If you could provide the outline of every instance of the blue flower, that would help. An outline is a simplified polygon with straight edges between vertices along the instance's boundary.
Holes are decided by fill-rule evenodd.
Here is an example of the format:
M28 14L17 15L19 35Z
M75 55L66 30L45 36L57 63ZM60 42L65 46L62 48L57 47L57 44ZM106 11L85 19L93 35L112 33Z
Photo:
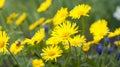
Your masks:
M117 60L120 60L120 53L117 53L116 56Z
M48 25L46 25L44 26L45 32L48 32Z
M111 47L108 51L108 55L109 54L113 53L114 49L112 48Z
M103 49L102 44L98 44L97 46L97 50L98 54L101 54Z
M110 39L107 37L106 36L105 40L108 45L110 43Z

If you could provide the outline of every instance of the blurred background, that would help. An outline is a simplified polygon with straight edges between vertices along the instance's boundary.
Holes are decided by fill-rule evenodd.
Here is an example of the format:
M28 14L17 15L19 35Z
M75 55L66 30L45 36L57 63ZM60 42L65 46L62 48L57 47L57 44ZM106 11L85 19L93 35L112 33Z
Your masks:
M62 7L67 7L69 11L75 6L79 4L85 3L83 4L89 4L92 8L89 14L91 15L89 17L85 17L81 18L78 20L72 20L78 23L76 24L78 24L81 29L82 27L81 21L82 22L86 23L85 24L84 29L85 27L85 31L84 32L86 36L87 37L89 38L90 37L89 30L90 25L95 21L99 19L106 19L108 22L108 26L110 29L110 31L113 31L115 28L120 27L120 20L119 20L114 17L114 13L116 12L118 6L120 6L120 0L109 0L111 1L105 0L54 0L52 1L52 5L47 9L49 10L39 13L38 14L37 9L41 3L42 3L46 0L6 0L4 7L0 10L0 25L1 25L3 30L10 31L8 32L11 37L11 35L15 38L12 41L16 40L18 37L22 37L19 35L30 36L32 33L31 34L29 30L28 31L28 26L33 23L37 20L42 17L45 17L47 19L52 18L55 14L57 11L58 10ZM27 18L19 27L15 27L14 24L7 25L6 22L8 16L12 13L15 12L19 14L20 15L24 12L28 13L27 14ZM120 13L120 9L119 8L119 13L117 13L119 17ZM14 20L13 23L15 22ZM33 32L35 31L34 29ZM83 19L85 20L82 20Z

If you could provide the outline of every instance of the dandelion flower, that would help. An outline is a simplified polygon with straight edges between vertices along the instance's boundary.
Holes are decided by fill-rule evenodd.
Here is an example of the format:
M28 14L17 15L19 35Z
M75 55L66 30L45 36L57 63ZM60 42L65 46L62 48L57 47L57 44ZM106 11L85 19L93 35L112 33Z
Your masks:
M29 30L33 30L35 28L39 25L42 24L45 19L46 18L40 18L40 19L29 26Z
M57 11L57 12L53 18L53 24L56 25L60 24L60 23L64 22L68 15L68 11L67 8L61 8L61 9Z
M27 15L28 14L24 13L16 20L15 25L18 26L22 23L24 23L22 22L26 19Z
M10 49L11 53L15 54L15 55L21 51L21 49L22 51L24 47L24 43L19 41L15 41L15 42L11 44Z
M82 50L85 52L89 51L90 47L90 44L92 43L87 42L89 43L84 43L82 46Z
M10 17L9 15L7 19L7 24L11 24L14 18L15 19L18 15L18 13L12 13L11 15L10 13Z
M102 38L108 34L108 30L109 30L107 26L107 21L105 20L99 20L95 22L90 26L90 33L92 33L94 37L94 39L96 42L96 43L100 41Z
M52 60L50 61L54 60L57 61L57 58L61 56L62 56L63 51L59 48L61 47L55 46L52 46L42 49L43 53L41 53L42 58L47 62L47 61Z
M31 61L33 62L32 63L33 67L44 67L45 65L42 59L35 59Z
M78 29L77 31L78 27L76 27L76 23L72 23L69 21L65 21L65 22L61 24L56 26L52 32L51 36L54 37L58 38L59 40L60 41L69 40L71 35L73 35L77 33L78 33Z
M118 46L120 45L120 40L116 41L113 43Z
M6 45L9 39L9 38L6 33L5 31L1 31L0 29L0 52L2 52L6 53L7 52L7 48L6 47L8 46Z
M82 16L90 16L87 14L90 10L92 8L88 5L86 4L82 4L80 5L79 5L73 8L70 12L69 16L73 18L74 19L78 18L76 19L78 19Z
M4 4L5 4L5 0L0 0L0 9L3 8Z
M120 28L116 28L114 32L109 32L109 33L108 37L111 38L112 37L119 36L120 34Z
M45 32L44 28L42 28L38 31L37 31L31 39L28 39L28 44L31 44L32 45L40 43L44 38L45 36Z
M41 4L37 10L37 12L42 12L47 10L50 6L52 2L52 0L47 0Z
M86 38L83 36L77 35L75 36L73 37L75 38L70 39L70 45L76 47L80 46L79 47L85 42L86 42Z

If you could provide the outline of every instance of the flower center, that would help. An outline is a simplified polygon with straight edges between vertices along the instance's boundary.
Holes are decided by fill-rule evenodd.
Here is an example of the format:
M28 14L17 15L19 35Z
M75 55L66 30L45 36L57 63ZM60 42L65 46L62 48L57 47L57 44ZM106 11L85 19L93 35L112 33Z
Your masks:
M47 54L49 54L49 56L54 56L55 54L55 52L51 51Z
M0 41L0 48L3 48L4 46L4 42L2 41Z

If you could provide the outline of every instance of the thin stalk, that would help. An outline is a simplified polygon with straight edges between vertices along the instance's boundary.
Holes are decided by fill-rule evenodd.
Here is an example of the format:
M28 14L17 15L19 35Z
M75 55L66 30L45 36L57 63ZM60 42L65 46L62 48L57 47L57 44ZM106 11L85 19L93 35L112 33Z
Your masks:
M16 58L15 57L8 48L7 46L7 50L8 50L10 54L13 58L17 64L18 66L19 67L19 64Z
M75 46L75 50L76 60L77 67L79 67L79 61L77 49Z
M69 42L69 53L65 63L63 66L63 67L67 67L67 65L70 59L71 51L71 47Z

